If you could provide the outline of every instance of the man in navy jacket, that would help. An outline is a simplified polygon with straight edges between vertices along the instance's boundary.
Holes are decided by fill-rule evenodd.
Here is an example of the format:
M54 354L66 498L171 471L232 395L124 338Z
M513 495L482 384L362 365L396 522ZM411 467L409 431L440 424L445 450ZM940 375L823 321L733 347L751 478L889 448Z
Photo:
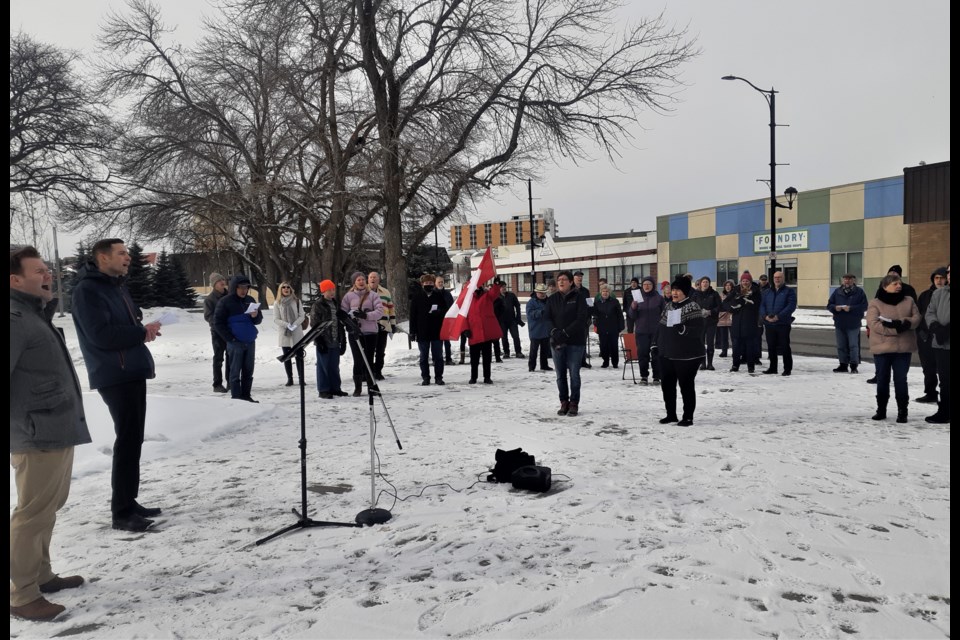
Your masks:
M112 415L116 436L113 452L111 512L113 528L130 531L143 531L154 523L150 518L161 514L161 509L144 507L137 502L140 480L140 460L145 427L146 407L146 380L155 377L154 361L146 344L160 336L160 323L155 321L144 325L139 307L133 302L125 283L131 259L123 241L115 238L98 241L92 248L93 260L80 269L78 282L74 288L72 301L73 317L91 388L99 392Z
M766 331L768 354L770 362L769 368L762 372L766 374L776 374L778 370L778 354L783 357L783 376L791 375L793 362L790 344L790 334L793 316L797 306L797 298L795 290L785 285L785 279L782 271L778 271L773 274L773 286L763 295L760 305L760 312Z
M250 312L250 305L257 302L248 294L251 282L245 275L234 275L228 286L228 292L217 304L214 314L214 327L218 334L227 344L227 352L230 365L229 373L231 398L255 402L251 395L255 357L255 343L258 333L256 326L262 322L263 316L258 307Z

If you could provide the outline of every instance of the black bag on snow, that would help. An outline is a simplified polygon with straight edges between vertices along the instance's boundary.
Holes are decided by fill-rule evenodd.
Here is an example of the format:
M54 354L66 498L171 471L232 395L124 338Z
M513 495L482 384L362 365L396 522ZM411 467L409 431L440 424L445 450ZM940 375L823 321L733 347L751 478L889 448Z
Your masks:
M513 472L521 467L535 465L535 459L533 455L523 452L521 448L506 451L499 449L496 450L495 458L496 462L495 466L487 479L490 482L512 482Z

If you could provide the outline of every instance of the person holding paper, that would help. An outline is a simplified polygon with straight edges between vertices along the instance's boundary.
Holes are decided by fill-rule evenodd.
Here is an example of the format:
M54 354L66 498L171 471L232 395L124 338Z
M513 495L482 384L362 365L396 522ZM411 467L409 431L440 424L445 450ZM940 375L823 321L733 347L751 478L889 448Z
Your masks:
M833 316L839 363L839 367L833 368L833 372L844 372L857 373L860 360L860 335L862 321L868 305L867 298L864 291L856 285L856 276L852 273L848 273L842 276L842 285L831 293L828 300L827 308Z
M641 376L641 384L649 384L649 375L652 361L653 384L658 384L660 380L660 365L657 353L657 338L659 323L665 304L665 299L655 289L656 282L651 276L643 277L641 288L632 292L633 299L628 308L627 314L629 318L633 319L638 362Z
M154 361L147 345L160 335L160 324L156 321L142 325L142 313L131 297L125 283L131 259L122 239L112 238L96 242L91 249L92 259L80 269L72 298L73 317L91 388L98 391L108 408L114 423L116 438L113 449L111 513L113 529L143 532L155 522L151 518L161 514L161 509L144 507L137 502L140 483L140 460L144 434L147 403L146 380L156 377Z
M214 316L216 331L226 341L228 357L230 363L229 376L231 398L256 403L251 396L255 358L255 341L258 335L257 325L262 322L263 316L258 303L248 294L251 283L245 275L239 274L232 277L228 286L228 292L217 305Z
M634 292L640 292L640 281L638 277L633 277L630 282L630 286L624 290L622 298L622 309L626 316L626 329L627 333L633 333L635 320L630 315L628 311L633 301L636 300Z
M429 360L432 356L434 373L434 384L445 385L443 377L445 364L443 354L443 344L439 337L443 319L449 307L442 292L436 289L436 277L432 274L425 274L420 277L421 290L416 292L411 299L409 332L412 340L417 342L419 350L419 362L423 386L429 386L431 382Z
M719 294L711 285L711 279L707 276L703 276L697 282L697 287L691 295L696 303L701 307L705 322L706 360L701 365L700 370L716 370L712 364L714 356L716 337L721 300Z
M877 376L877 386L876 390L877 410L872 420L885 420L889 394L891 371L894 383L896 401L898 409L897 423L907 423L909 397L907 380L912 354L917 350L915 328L920 324L920 313L915 301L904 293L899 275L893 273L882 278L877 296L867 306L867 325L870 331L869 342Z
M218 393L227 393L228 389L223 384L225 378L229 385L229 361L226 362L226 377L223 372L226 350L226 343L215 330L214 323L214 315L217 303L227 294L227 280L219 273L213 272L209 278L211 290L204 300L204 318L210 327L212 344L214 352L213 365L213 392Z
M278 329L278 342L284 356L291 352L291 348L303 338L303 321L307 318L301 302L294 292L290 282L284 280L278 288L279 294L274 307L274 322ZM295 356L296 365L299 383L304 384L304 354L302 348ZM286 386L293 386L293 364L289 359L283 363L287 377Z
M689 296L692 290L692 280L684 276L678 276L671 287L672 301L666 304L661 317L658 341L662 367L661 388L667 415L659 421L661 425L677 421L678 426L687 427L693 424L696 401L695 379L704 357L704 335L705 318L699 305ZM677 386L679 386L683 404L682 417L678 419L676 410L677 400Z

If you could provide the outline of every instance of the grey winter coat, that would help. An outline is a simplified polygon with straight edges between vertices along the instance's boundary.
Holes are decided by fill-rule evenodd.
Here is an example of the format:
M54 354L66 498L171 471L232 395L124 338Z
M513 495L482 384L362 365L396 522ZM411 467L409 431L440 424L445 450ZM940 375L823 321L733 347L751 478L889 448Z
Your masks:
M278 299L274 305L274 322L278 330L278 347L292 347L302 339L304 334L302 327L302 322L306 318L306 314L299 299L293 296L288 296ZM291 330L287 328L289 324L296 324L295 328Z
M924 317L928 328L935 322L944 327L949 327L950 323L950 285L948 284L934 292L929 305L926 310ZM950 350L949 334L947 334L946 340L942 341L934 335L932 341L932 346L935 348Z
M45 305L40 298L15 290L10 290L10 453L19 453L37 450L59 449L92 442L84 415L81 387L61 330L53 326L51 320L57 306L56 299Z

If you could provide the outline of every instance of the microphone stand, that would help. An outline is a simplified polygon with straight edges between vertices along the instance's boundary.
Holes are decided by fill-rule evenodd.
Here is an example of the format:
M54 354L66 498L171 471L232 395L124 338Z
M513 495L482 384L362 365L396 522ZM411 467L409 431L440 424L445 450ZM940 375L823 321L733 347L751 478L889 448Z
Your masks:
M306 456L307 444L305 422L305 381L301 375L300 384L300 438L299 442L300 456L301 496L301 510L292 507L293 514L297 516L297 522L256 541L255 545L259 545L295 529L319 527L361 527L360 523L348 523L321 521L311 519L307 517L307 485ZM320 324L310 329L301 340L296 343L286 355L282 355L277 358L280 362L284 363L292 359L306 347L314 338L324 325Z
M372 368L363 348L363 335L358 324L354 318L342 310L337 313L338 318L347 331L358 343L358 350L364 363L369 376L368 389L368 400L370 424L370 465L371 487L371 506L356 515L356 526L370 526L387 522L391 519L392 515L389 510L376 507L375 470L375 427L374 396L379 398L385 414L394 436L398 449L403 449L387 407L375 379Z

